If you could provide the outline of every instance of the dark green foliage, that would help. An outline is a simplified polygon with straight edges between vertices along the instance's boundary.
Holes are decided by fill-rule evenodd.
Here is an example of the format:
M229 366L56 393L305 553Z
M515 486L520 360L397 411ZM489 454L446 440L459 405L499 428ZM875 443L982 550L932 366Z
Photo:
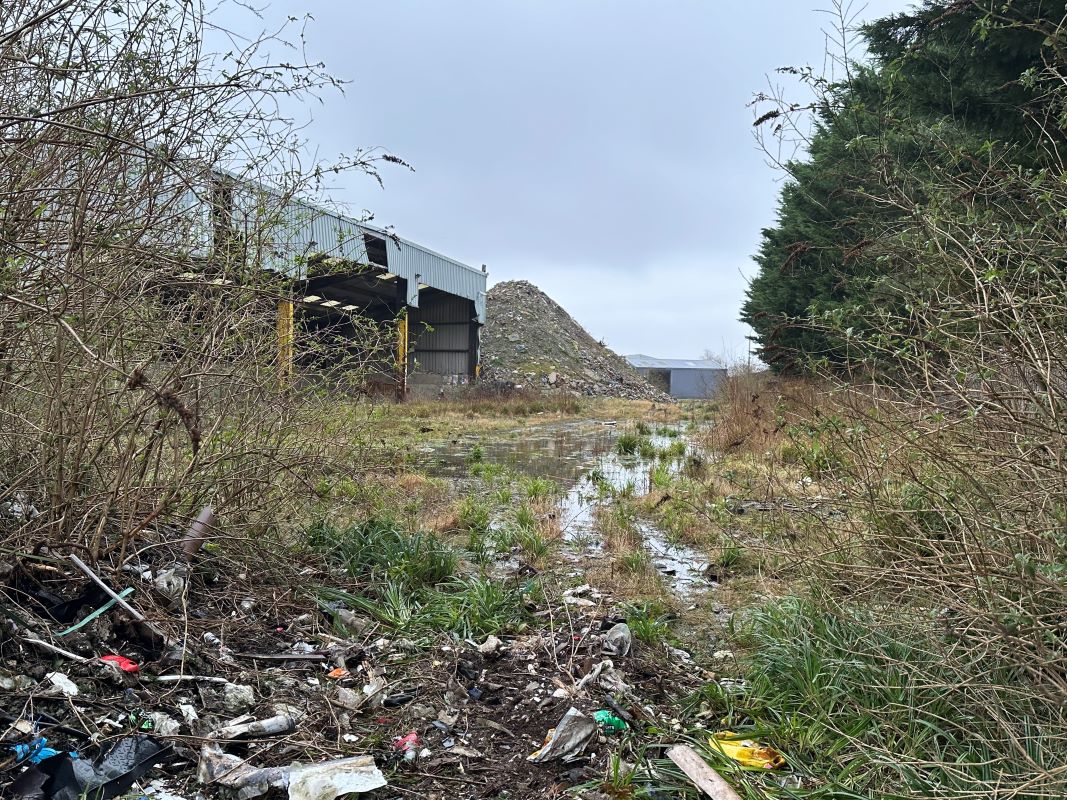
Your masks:
M907 305L903 297L921 285L936 285L945 275L918 274L893 256L902 246L915 209L929 203L929 183L981 173L988 167L990 150L1009 151L1012 162L1030 168L1047 163L1064 137L1058 118L1063 110L1041 76L1051 50L1044 30L1064 13L1036 0L1013 4L938 0L912 12L894 15L865 27L863 35L873 61L869 67L855 66L848 83L822 86L806 160L786 164L790 179L782 189L776 225L763 231L756 262L759 269L747 292L740 318L754 329L760 358L779 371L795 371L813 365L834 370L850 369L860 363L853 339L866 333L883 315L897 313Z

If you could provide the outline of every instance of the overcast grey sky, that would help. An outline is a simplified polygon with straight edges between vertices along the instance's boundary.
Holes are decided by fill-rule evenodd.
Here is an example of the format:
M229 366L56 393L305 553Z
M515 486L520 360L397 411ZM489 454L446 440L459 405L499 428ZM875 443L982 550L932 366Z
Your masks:
M591 332L618 352L691 359L708 350L737 358L745 356L747 328L736 320L761 228L773 223L779 179L753 141L749 103L776 67L809 63L822 68L828 16L814 9L831 7L829 0L421 0L274 0L263 21L309 13L316 19L307 26L308 52L350 83L345 92L311 108L306 135L325 159L356 147L380 146L412 163L415 172L387 168L384 190L357 174L338 179L333 197L374 213L377 224L393 225L399 234L472 265L488 264L491 282L524 278L541 287ZM866 20L910 7L908 0L870 0L861 15Z

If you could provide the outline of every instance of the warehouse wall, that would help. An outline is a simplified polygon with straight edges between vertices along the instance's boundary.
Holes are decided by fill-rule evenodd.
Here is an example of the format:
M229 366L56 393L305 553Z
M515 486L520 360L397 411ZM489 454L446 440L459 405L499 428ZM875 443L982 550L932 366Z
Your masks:
M473 304L469 299L430 289L420 291L418 309L408 309L411 316L410 330L413 342L412 358L415 372L445 375L460 375L473 376L474 367L477 362L477 337L478 325Z

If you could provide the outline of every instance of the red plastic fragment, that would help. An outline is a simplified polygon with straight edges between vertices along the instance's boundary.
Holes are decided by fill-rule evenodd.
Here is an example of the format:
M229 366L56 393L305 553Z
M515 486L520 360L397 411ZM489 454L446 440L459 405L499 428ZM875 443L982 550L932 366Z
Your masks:
M138 673L140 668L138 664L123 656L117 655L107 655L100 658L101 661L114 665L124 672L129 673Z

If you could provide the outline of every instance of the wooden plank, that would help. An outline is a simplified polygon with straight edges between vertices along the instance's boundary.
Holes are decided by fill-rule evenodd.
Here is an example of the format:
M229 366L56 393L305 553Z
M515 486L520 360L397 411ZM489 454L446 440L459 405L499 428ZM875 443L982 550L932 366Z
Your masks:
M681 769L694 785L714 800L742 800L739 794L691 748L685 745L676 745L666 752L667 757Z

